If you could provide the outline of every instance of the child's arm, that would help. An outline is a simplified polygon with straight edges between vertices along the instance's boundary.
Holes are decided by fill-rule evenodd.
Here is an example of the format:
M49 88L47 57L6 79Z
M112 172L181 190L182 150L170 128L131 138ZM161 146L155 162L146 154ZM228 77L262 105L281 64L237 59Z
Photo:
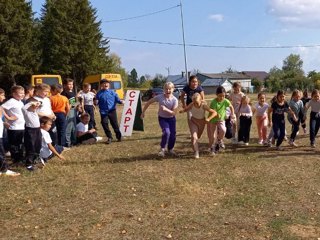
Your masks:
M180 99L182 104L182 108L185 108L186 106L185 96L186 94L183 90L181 93Z
M66 113L65 112L66 116L69 114L71 108L68 100L66 103L65 111Z
M171 110L165 106L163 104L161 107L163 111L164 111L174 116L176 115L177 111L178 108L176 107L172 110Z
M56 156L60 159L63 160L65 160L65 157L64 157L56 151L56 150L51 143L48 143L48 147L54 154Z
M233 120L235 120L235 112L234 108L232 104L231 103L229 107L230 109L230 118Z
M210 113L208 117L208 118L205 119L206 122L211 122L209 121L218 116L217 112L213 109L212 109L206 105L203 105L204 110L208 111Z
M148 109L149 105L157 101L155 100L157 99L153 98L149 100L144 106L140 117L143 119L145 115L145 111Z
M88 133L93 133L97 131L93 128L85 132L79 131L77 131L77 137L80 137Z
M188 111L191 110L191 109L193 105L193 103L190 104L181 110L180 109L179 113L183 113Z
M297 117L290 107L289 106L288 111L292 117L295 122L297 122L298 121Z
M269 107L268 112L268 126L271 127L271 113L273 112L273 108L271 107Z
M7 120L14 121L18 119L15 115L9 116L4 109L0 106L1 118L3 114Z

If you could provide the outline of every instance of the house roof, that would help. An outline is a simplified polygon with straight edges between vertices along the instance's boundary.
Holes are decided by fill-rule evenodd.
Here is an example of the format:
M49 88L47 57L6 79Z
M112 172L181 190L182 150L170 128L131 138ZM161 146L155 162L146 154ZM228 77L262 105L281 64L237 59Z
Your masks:
M251 78L242 73L198 73L198 74L211 79L221 79L238 80L242 80L249 79Z
M175 85L183 85L187 84L187 80L185 76L179 75L168 75L167 80L167 82L171 82Z
M259 80L259 81L263 81L270 75L267 72L263 71L243 71L242 73L250 77L251 78L255 78Z
M220 86L226 82L231 83L229 84L233 84L227 79L217 79L219 78L211 79L209 78L205 80L201 85L202 87L213 86Z

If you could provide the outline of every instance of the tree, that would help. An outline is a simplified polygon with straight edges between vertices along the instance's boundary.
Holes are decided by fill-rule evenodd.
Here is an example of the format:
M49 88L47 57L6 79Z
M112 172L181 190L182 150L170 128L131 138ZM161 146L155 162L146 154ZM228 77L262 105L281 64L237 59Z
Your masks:
M303 61L300 57L300 55L291 54L283 61L283 65L282 70L283 70L285 74L285 78L290 78L298 76L304 76L304 72L302 68L303 66Z
M156 87L163 87L164 83L165 85L166 79L162 74L156 74L152 81L151 86L155 88Z
M26 2L25 0L2 0L0 3L0 75L3 77L7 77L11 83L15 83L15 77L19 74L31 74L35 63L35 58L33 52L33 19L32 10L30 2Z
M283 72L280 68L279 70L275 65L274 67L270 69L268 79L267 77L266 83L267 87L270 92L275 92L283 88L282 87Z
M107 55L109 49L108 44L108 40L104 38L100 28L101 22L96 20L97 10L92 7L88 0L71 0L67 1L61 0L47 0L42 10L41 17L42 25L41 32L42 60L41 70L47 73L57 73L76 79L79 84L86 75L96 73L107 72L112 63Z
M138 75L136 70L137 69L133 68L128 76L128 87L138 87L139 85L138 79Z
M262 87L263 87L263 83L259 80L255 78L253 78L251 82L253 86L255 91L258 92L260 92Z
M121 59L117 54L113 53L112 52L109 56L109 64L110 64L109 68L109 72L112 73L117 73L121 75L124 87L126 87L128 82L128 75L126 71L122 66L121 68Z

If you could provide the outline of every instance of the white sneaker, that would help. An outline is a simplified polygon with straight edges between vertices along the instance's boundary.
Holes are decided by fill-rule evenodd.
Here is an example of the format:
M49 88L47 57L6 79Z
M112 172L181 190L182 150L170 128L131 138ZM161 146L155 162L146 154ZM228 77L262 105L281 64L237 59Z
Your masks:
M21 174L10 170L5 171L7 172L3 172L0 174L8 176L14 176L12 177L18 176Z
M195 158L198 159L199 159L199 152L197 150L194 155Z
M290 140L289 143L289 145L294 147L298 147L298 146L294 141Z
M263 140L259 140L258 143L259 145L263 145L264 144Z
M247 142L243 144L246 146L248 146L250 144Z
M165 156L165 150L163 149L159 151L161 152L158 153L158 156L163 157Z
M9 151L5 153L6 158L7 157L11 157L11 155L10 151Z
M307 129L305 128L303 128L304 135L305 134L307 133Z
M225 145L221 139L219 142L220 148L225 149Z
M96 141L100 141L104 138L103 137L97 136L96 139Z

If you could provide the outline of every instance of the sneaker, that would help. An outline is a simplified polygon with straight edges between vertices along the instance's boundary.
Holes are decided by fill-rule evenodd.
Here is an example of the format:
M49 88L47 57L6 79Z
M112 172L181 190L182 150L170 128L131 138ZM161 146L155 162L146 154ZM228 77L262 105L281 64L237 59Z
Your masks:
M158 154L159 157L165 157L165 150L164 149L160 150L160 152Z
M6 170L5 172L0 172L0 175L11 176L13 177L18 176L21 174L10 170Z
M311 148L315 148L316 147L314 143L311 143Z
M246 146L248 146L250 144L247 142L243 144Z
M211 147L210 152L211 156L217 155L216 154L216 153L213 147L212 149Z
M178 154L177 153L172 150L174 149L172 149L168 151L169 155L174 156L178 156Z
M267 141L263 141L263 145L266 146L270 145L268 144L270 143L266 140Z
M308 129L304 128L303 129L304 134L307 134L307 130Z
M240 141L236 144L241 145L243 145L246 144L242 141Z
M108 138L106 142L106 144L111 144L112 143L112 139L110 138Z
M72 149L69 147L63 147L63 151L68 151Z
M277 146L276 149L278 151L283 151L283 148L281 146Z
M290 146L294 147L298 147L298 145L292 140L290 140L289 143Z
M225 149L225 145L222 140L218 142L220 143L219 144L220 148Z
M26 167L27 170L31 172L36 171L38 168L34 165L30 165Z
M259 145L263 145L264 144L263 140L259 140L258 143Z
M97 139L96 141L96 138L92 138L88 139L84 141L83 140L81 144L92 144L96 143Z
M284 138L284 141L288 141L288 139L286 135Z
M194 154L195 159L199 159L199 152L197 150Z
M100 141L104 138L98 136L96 137L96 141Z
M11 155L10 151L9 151L5 153L5 157L11 157Z
M299 135L299 131L295 134L298 136Z

